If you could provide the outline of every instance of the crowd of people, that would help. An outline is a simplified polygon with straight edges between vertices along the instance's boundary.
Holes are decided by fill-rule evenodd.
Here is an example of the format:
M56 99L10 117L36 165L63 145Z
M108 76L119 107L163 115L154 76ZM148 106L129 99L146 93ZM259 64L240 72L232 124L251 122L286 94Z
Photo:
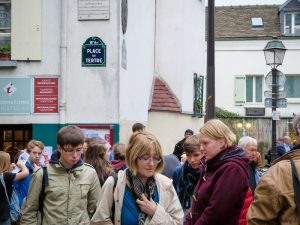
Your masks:
M9 153L0 150L0 225L8 225L12 223L10 215L10 199L14 191L17 193L21 212L17 224L77 224L106 225L112 224L133 225L161 225L217 225L300 224L300 193L300 184L298 176L300 172L300 144L292 146L291 139L287 136L279 138L276 146L277 156L268 170L263 176L258 170L264 164L257 147L257 141L254 137L245 136L237 140L236 136L222 120L214 119L205 123L196 135L190 128L184 132L184 138L175 145L173 154L164 155L160 143L154 135L146 131L143 124L137 123L132 126L132 134L127 145L120 143L116 144L110 149L108 143L102 138L85 138L81 128L72 125L61 128L57 134L57 149L49 158L44 152L44 144L37 140L31 140L26 149L21 151L12 164ZM300 143L300 115L293 119L298 143ZM17 159L25 152L29 155L27 161L23 162ZM11 172L18 167L20 172Z

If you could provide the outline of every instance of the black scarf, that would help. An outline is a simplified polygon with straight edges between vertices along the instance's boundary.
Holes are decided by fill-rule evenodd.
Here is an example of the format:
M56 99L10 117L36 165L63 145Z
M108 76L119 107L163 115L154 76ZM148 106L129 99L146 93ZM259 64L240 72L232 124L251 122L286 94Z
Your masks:
M181 176L179 177L178 190L178 196L182 206L185 209L189 209L191 206L191 197L193 193L195 187L198 181L200 176L200 172L198 168L194 169L186 160L184 164L183 164Z
M126 177L128 181L128 186L135 199L140 199L142 194L144 193L144 194L149 201L151 199L154 192L155 185L155 181L154 177L152 177L148 178L148 179L145 186L143 184L141 180L136 176L132 175L132 174L128 168L126 171ZM139 214L138 221L138 225L144 225L147 215L144 213L140 211Z

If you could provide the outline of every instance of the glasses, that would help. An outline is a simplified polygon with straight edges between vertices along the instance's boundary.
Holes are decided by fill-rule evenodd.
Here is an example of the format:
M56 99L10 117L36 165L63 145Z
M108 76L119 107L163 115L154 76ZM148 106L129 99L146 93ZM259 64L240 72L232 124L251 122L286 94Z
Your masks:
M74 149L76 148L63 148L62 146L62 150L67 154L71 154L69 155L76 153L77 154L81 154L83 151L83 147L79 148Z
M144 155L137 158L142 161L144 163L150 164L151 160L154 164L159 164L161 162L161 158L157 157L152 157L148 155Z

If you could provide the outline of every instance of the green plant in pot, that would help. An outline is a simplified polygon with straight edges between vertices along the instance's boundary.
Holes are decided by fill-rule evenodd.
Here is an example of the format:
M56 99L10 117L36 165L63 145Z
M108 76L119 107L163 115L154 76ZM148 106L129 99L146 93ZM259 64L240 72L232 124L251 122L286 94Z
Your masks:
M3 44L1 45L0 46L0 60L10 60L11 48L12 47L8 44Z

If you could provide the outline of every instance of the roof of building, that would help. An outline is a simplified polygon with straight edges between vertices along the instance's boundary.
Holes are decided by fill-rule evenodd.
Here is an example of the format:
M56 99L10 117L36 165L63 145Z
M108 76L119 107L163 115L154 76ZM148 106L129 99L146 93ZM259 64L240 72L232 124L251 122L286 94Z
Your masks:
M279 5L249 5L245 6L224 6L215 8L215 40L230 39L244 39L263 38L277 36L281 36L280 30L279 13ZM263 26L253 27L251 18L261 18L262 20ZM207 10L206 15L207 17Z
M181 106L179 102L175 96L164 82L158 78L155 78L154 86L153 90L152 101L150 109L150 111L163 111L180 112L182 111Z

